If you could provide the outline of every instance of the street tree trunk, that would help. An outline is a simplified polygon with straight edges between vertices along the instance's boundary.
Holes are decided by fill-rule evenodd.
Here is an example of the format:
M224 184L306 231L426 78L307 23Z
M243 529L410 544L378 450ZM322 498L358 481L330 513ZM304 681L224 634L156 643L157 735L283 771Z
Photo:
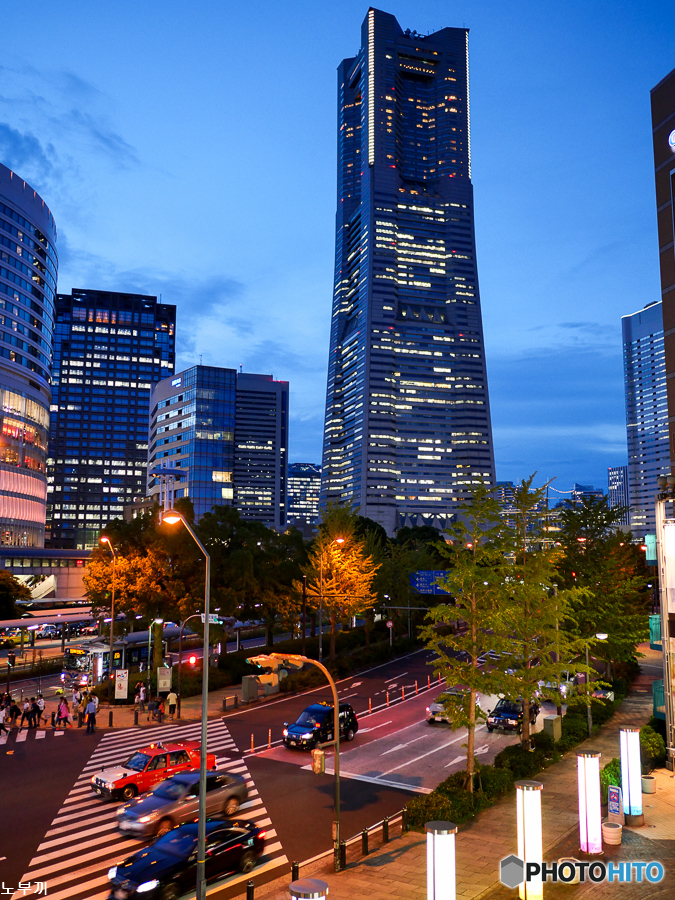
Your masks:
M157 669L163 665L163 623L154 623L152 639L153 643L153 667L155 671L151 673L156 679Z
M332 662L335 658L336 654L336 616L335 612L331 612L330 619L331 630L330 633L330 645L329 658Z

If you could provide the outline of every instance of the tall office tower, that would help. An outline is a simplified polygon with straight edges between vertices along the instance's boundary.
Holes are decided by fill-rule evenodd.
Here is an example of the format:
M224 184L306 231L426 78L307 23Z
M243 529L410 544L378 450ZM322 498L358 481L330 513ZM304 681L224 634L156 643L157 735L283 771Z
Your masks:
M629 513L628 472L628 466L608 467L608 503L610 508L624 507L626 510L616 524L621 528L629 528Z
M0 546L44 547L47 492L47 457L54 322L54 302L57 281L56 226L52 214L40 196L14 172L0 164L0 416L1 420L0 449Z
M233 369L204 366L195 366L171 378L165 379L154 387L151 396L150 435L148 459L148 494L159 499L162 481L173 480L175 497L188 496L193 502L196 516L200 517L215 505L235 505L245 519L258 521L280 530L285 526L288 417L288 383L273 380L272 376L240 373Z
M155 296L88 290L73 290L70 295L57 295L53 398L50 437L50 495L48 509L49 544L55 548L86 549L96 544L101 527L112 518L122 518L124 503L145 493L148 444L149 397L152 385L175 369L175 306L158 303Z
M288 524L296 527L303 532L304 536L309 539L316 531L319 513L321 478L321 466L310 463L293 463L288 466L288 497L287 516Z
M362 27L362 46L357 57L344 60L338 70L338 182L335 277L323 452L322 502L350 503L384 526L390 535L401 525L428 524L444 528L479 478L494 482L494 463L475 249L469 125L468 31L450 27L426 36L402 30L393 16L370 8Z
M675 190L675 68L651 91L651 101L657 216L660 268L665 371L664 376L667 389L668 421L667 426L669 445L670 474L675 471L675 204L674 200ZM649 484L653 496L656 484Z
M630 509L629 524L635 540L644 541L646 534L655 534L655 506L656 478L663 474L670 474L670 460L666 368L664 356L664 324L662 312L665 305L658 301L633 314L622 317L622 331L628 458L628 502Z

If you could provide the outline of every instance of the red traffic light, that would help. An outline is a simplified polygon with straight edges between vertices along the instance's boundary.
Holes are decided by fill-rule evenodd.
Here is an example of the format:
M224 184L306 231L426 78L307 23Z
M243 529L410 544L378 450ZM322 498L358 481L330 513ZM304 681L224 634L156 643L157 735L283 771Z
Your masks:
M195 655L191 655L189 658L189 663L194 666L196 664L197 658Z

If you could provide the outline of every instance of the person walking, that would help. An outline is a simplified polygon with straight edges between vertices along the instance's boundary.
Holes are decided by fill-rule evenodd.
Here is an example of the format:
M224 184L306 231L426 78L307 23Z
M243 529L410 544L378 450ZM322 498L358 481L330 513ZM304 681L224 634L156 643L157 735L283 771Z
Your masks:
M40 709L36 698L31 698L30 721L29 728L38 729L40 722Z
M5 705L0 708L0 733L4 732L9 735L9 730L5 724L6 716L7 718L8 709Z
M87 724L86 731L87 734L95 732L97 707L93 699L91 696L85 708Z
M139 696L139 708L141 713L145 713L146 688L144 683L140 681Z
M21 713L21 711L16 701L12 700L9 706L9 724L10 728L15 726L18 718Z
M176 711L177 701L177 697L176 693L172 689L167 696L166 701L169 711L170 720L173 721L174 716Z
M48 721L45 715L45 708L46 704L42 694L38 693L37 699L38 713L38 724L42 724L43 720L45 725Z
M26 720L28 724L27 727L30 727L32 719L31 704L33 698L29 699L27 698L23 705L19 727L20 729L23 728L24 722Z

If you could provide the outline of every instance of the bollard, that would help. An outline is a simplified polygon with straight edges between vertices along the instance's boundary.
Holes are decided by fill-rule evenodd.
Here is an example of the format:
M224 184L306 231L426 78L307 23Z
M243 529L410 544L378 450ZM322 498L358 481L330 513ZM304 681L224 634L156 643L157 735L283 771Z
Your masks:
M340 867L343 871L347 867L346 860L346 843L343 839L340 843Z
M370 697L369 699L369 714L373 713L372 712L372 702Z
M138 719L139 713L138 709L135 709L134 712L134 726L138 726Z
M402 687L402 700L405 701L405 689L406 688Z
M77 728L81 728L83 724L83 716L82 712L78 712L78 723Z
M440 686L441 683L441 674L439 671L438 678L438 682Z
M254 895L254 891L255 887L253 879L247 882L246 893L246 900L255 900Z
M369 854L368 839L368 829L364 828L361 835L362 839L362 853L364 856Z
M254 736L255 735L251 734L251 752L254 752Z
M428 676L428 689L430 689L430 676Z
M408 833L408 815L407 806L405 806L402 811L402 833Z
M292 863L292 882L299 880L299 874L300 864L297 860Z
M389 842L389 819L385 816L382 823L383 827L383 842L385 843Z
M387 690L386 695L386 705L388 708L390 704L389 701L389 693Z
M227 711L227 702L228 698L229 697L225 696L222 701L222 709L224 712Z
M109 721L108 726L112 728L113 726L113 712L111 709L109 712Z
M51 713L51 724L52 728L55 728L56 727L55 722L55 713L53 710Z
M234 695L234 708L237 709L238 707L238 699L239 701L238 695Z
M416 679L415 684L415 690L416 696L418 693L418 683Z
M271 749L271 729L270 727L268 734L268 749Z

